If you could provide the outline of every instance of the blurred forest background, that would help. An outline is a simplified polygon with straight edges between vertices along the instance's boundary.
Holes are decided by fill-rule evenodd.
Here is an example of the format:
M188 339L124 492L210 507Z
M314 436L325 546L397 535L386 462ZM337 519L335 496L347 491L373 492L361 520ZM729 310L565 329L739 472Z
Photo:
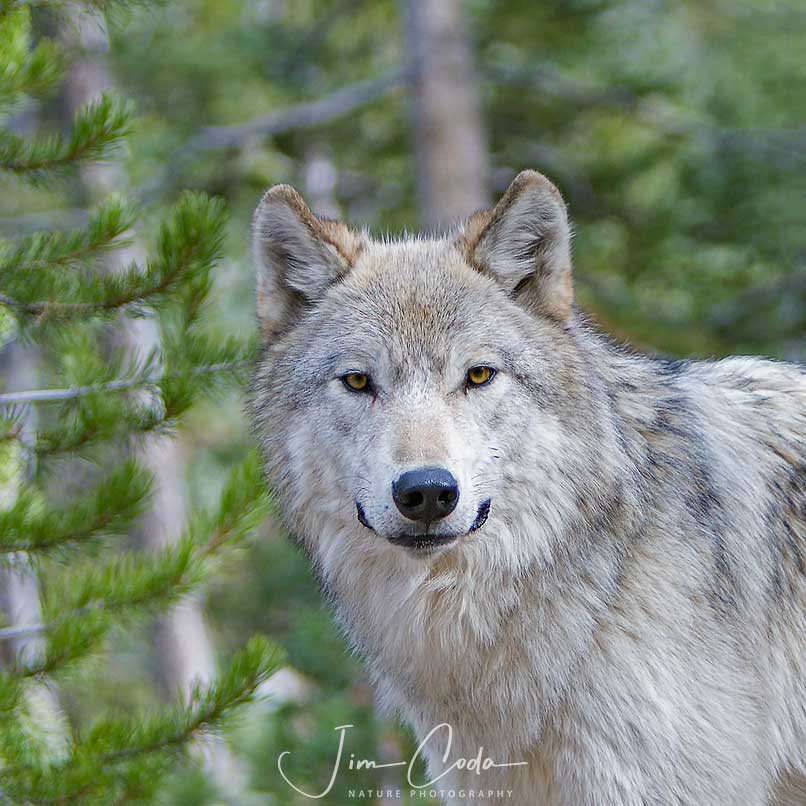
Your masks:
M35 3L36 35L58 39L70 52L71 68L55 96L20 111L14 123L20 130L42 121L58 128L75 107L109 86L136 102L137 118L125 150L111 165L48 189L11 184L0 200L0 236L11 239L41 229L81 226L92 203L113 190L148 205L143 230L155 225L185 187L225 198L230 216L222 261L214 277L212 315L219 333L248 337L254 331L248 220L264 188L277 182L293 183L317 212L383 233L441 226L492 202L521 168L536 168L551 177L567 199L575 229L575 261L578 301L603 328L640 348L672 356L712 357L733 353L760 353L799 361L806 355L806 6L799 0L184 0L105 14ZM303 559L272 521L194 600L157 624L149 621L115 637L104 659L59 692L68 713L154 704L260 631L286 649L286 667L265 686L272 696L228 727L212 762L182 765L159 800L170 804L305 802L278 776L276 758L290 750L287 768L299 787L322 792L332 771L338 725L353 724L348 751L365 758L395 761L411 751L410 738L398 726L376 718L365 676L336 629ZM159 485L153 511L143 521L144 540L153 542L188 509L217 499L229 468L252 444L243 412L242 388L192 408L174 439L151 460ZM394 771L342 772L325 803L346 804L348 790L404 784Z

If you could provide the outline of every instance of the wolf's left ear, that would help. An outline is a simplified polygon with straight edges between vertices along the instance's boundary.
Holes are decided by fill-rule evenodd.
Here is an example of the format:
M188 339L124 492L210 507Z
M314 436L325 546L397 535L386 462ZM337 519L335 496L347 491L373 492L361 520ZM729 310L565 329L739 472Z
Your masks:
M271 339L286 330L306 308L316 303L331 285L350 270L362 244L361 237L339 222L320 219L313 214L297 191L288 185L278 185L266 192L255 211L252 230L254 255L257 271L257 314L263 338Z
M477 214L468 221L460 232L459 244L469 262L480 271L493 277L520 302L530 309L561 322L567 321L573 310L573 289L570 244L570 229L564 202L559 192L547 178L537 172L528 170L518 174L496 206L491 210Z

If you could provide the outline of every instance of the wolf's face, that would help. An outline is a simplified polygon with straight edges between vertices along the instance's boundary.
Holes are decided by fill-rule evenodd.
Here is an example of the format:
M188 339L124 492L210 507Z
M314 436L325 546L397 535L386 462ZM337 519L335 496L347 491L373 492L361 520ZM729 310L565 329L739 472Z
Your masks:
M576 365L573 339L566 333L572 312L568 223L560 196L546 178L530 172L519 175L496 209L476 216L455 234L440 239L376 242L339 224L317 220L291 188L277 187L265 196L255 215L255 252L258 265L258 312L266 346L253 391L253 407L271 484L278 494L289 525L315 554L337 550L340 541L388 548L426 559L485 538L494 522L504 523L541 484L547 497L561 480L562 454L577 437L567 423L578 421ZM534 479L535 464L543 477Z

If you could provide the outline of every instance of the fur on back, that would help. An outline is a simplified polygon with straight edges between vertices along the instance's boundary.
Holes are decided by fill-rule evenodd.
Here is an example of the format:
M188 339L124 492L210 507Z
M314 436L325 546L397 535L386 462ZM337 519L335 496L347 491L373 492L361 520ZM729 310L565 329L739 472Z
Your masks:
M547 179L524 171L497 206L442 238L382 241L315 218L290 187L270 190L255 215L255 248L264 350L255 375L250 406L270 485L277 495L287 526L307 553L353 647L364 658L381 706L407 720L420 738L442 722L453 726L452 756L474 756L480 746L496 761L525 761L528 765L488 770L481 775L455 770L439 782L444 790L508 789L513 803L576 806L667 804L745 806L799 802L806 765L806 372L802 366L754 358L688 363L654 360L616 346L588 326L573 304L568 223L563 202ZM390 490L395 478L410 468L435 465L449 468L460 484L459 504L441 528L459 536L444 549L416 554L394 543L410 527L395 510ZM484 389L463 385L469 366L494 366L498 373ZM371 377L372 394L353 394L340 380L349 371ZM427 749L431 772L441 770L443 746L437 738ZM488 522L472 530L485 501L490 501Z

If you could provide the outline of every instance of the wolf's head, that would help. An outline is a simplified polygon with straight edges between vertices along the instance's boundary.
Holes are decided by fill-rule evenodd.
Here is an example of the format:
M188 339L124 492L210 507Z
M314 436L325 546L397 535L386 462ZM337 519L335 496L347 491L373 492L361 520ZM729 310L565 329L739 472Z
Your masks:
M292 187L279 186L267 191L254 216L254 249L258 273L258 318L265 346L252 393L253 413L270 480L289 524L315 558L326 565L327 556L349 550L428 562L443 553L504 547L516 551L523 520L540 521L550 532L578 512L588 480L594 495L596 420L575 332L569 225L561 195L545 177L529 170L520 174L494 209L477 214L455 232L444 237L377 241L344 225L315 217Z

